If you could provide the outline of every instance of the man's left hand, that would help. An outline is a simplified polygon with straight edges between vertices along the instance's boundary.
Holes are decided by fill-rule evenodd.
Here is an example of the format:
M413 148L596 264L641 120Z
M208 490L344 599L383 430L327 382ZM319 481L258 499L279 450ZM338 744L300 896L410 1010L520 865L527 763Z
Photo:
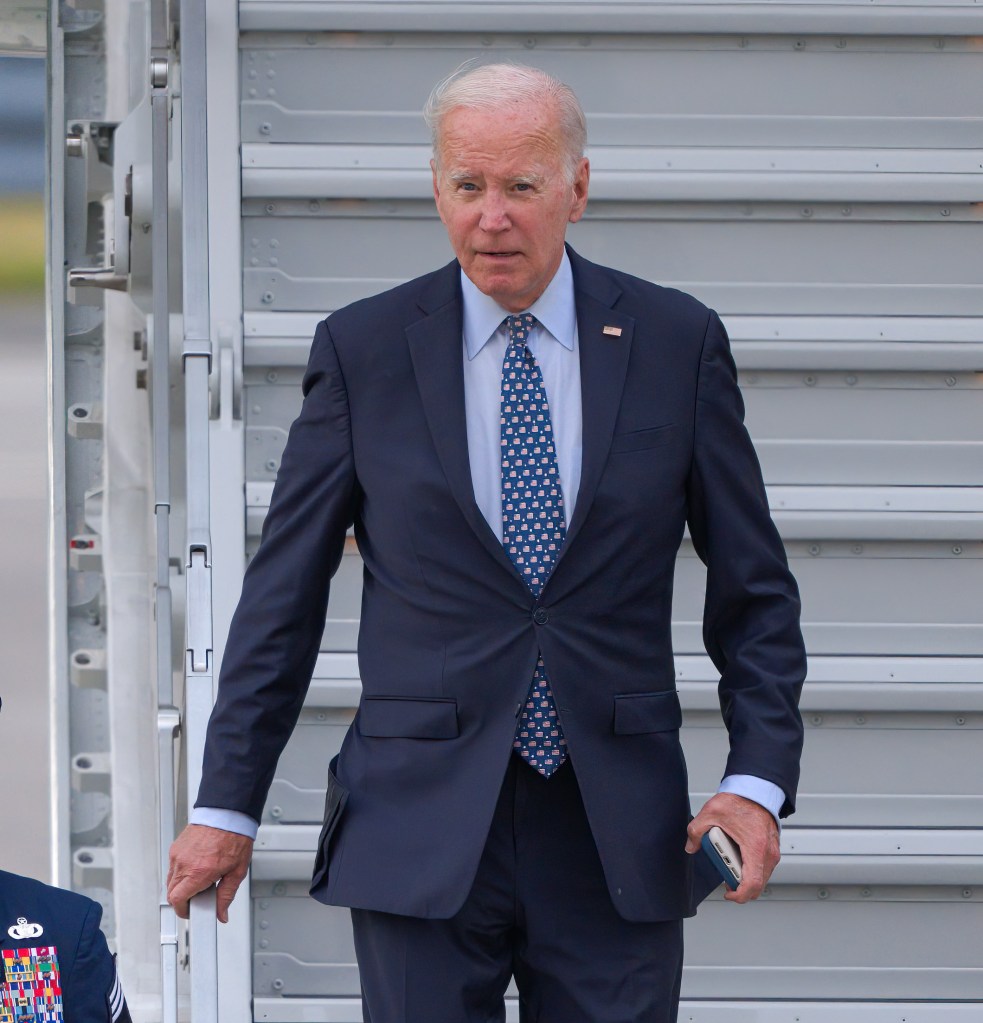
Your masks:
M779 834L777 824L771 813L756 802L731 793L716 793L704 806L700 812L689 824L686 851L691 854L698 852L703 835L713 826L719 826L740 848L742 860L741 883L735 891L727 890L724 897L728 901L743 903L759 898L780 858Z

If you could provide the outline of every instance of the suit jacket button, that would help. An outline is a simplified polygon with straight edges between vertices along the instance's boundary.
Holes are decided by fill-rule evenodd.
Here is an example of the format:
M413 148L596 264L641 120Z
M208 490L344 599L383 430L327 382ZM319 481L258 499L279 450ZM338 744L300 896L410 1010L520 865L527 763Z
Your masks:
M540 607L535 610L533 617L535 623L539 625L545 625L549 620L549 614L545 608Z

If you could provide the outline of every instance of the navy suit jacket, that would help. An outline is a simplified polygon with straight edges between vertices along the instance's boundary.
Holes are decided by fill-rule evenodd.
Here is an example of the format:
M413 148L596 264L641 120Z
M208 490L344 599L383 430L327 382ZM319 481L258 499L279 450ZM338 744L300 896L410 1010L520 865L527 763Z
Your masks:
M209 727L199 805L237 809L259 819L278 756L296 722L318 651L329 587L352 522L365 569L358 653L363 692L357 715L331 768L312 891L323 902L422 917L448 918L460 908L471 886L511 751L517 716L541 651L614 905L630 921L685 917L715 884L684 851L689 810L670 632L674 564L686 523L708 570L704 628L706 646L721 675L719 696L732 747L724 771L768 778L787 794L783 814L793 810L802 733L796 702L805 671L797 591L769 511L724 330L716 314L691 297L591 263L570 252L576 294L583 405L582 482L562 552L539 598L533 597L474 503L467 446L462 367L462 310L458 263L336 312L317 328L305 381L303 410L290 430L259 551L249 567L226 649L218 700Z
M0 870L0 951L55 946L63 997L65 1023L129 1023L130 1015L118 980L115 962L100 927L102 910L98 903L80 894L49 886L36 880ZM10 979L0 969L0 989ZM40 934L29 926L34 924L42 930Z

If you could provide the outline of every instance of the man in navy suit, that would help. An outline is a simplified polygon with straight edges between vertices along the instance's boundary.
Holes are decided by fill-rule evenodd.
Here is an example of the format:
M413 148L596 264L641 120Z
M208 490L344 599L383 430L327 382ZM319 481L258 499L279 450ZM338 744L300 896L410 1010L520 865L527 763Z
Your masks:
M582 218L590 182L583 114L570 89L535 69L495 65L453 76L434 91L426 112L434 134L433 193L457 259L445 268L335 313L317 328L304 385L305 402L288 438L260 549L249 568L228 642L196 810L172 850L169 899L181 915L191 895L217 880L220 919L243 876L275 764L300 710L318 651L330 581L352 523L365 567L359 642L361 705L330 773L311 893L325 903L351 907L366 1019L374 1023L504 1021L503 993L515 976L523 1020L540 1023L668 1023L676 1017L682 959L682 921L714 885L696 851L704 831L718 824L741 845L746 870L732 902L758 897L778 858L778 817L793 811L802 733L796 702L805 670L797 592L769 512L723 327L716 315L693 298L588 262L565 246L566 225ZM670 633L673 568L686 524L708 571L704 629L707 650L721 674L720 698L731 746L720 790L690 822Z

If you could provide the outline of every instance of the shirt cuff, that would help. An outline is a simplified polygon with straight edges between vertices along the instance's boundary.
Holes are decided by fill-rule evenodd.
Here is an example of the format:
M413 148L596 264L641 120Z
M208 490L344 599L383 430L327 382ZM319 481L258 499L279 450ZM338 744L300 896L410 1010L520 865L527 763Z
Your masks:
M771 782L751 775L739 774L725 776L720 785L717 792L725 792L738 795L757 803L769 811L775 819L780 829L782 824L778 816L785 801L784 791L778 786Z
M201 806L193 808L189 820L189 824L206 826L236 833L255 840L258 832L258 824L252 817L247 814L234 810Z

